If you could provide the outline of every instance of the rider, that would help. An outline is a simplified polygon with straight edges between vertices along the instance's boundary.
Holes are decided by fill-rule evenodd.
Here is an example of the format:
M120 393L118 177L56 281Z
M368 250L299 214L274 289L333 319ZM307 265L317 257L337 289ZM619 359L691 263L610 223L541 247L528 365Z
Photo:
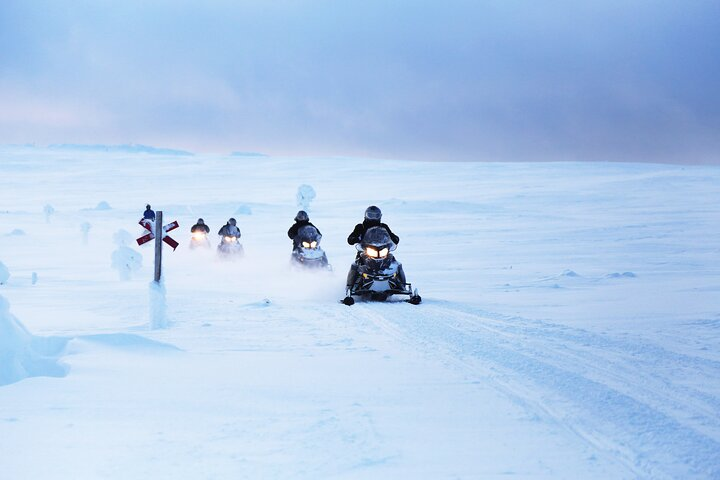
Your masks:
M300 243L298 237L298 233L300 228L306 226L311 226L315 228L319 236L322 236L319 230L309 221L309 217L306 211L300 209L297 213L294 219L295 223L291 226L287 233L289 238L293 241L293 248L298 250Z
M241 233L239 229L236 225L236 221L234 218L230 218L226 224L218 231L218 235L223 236L229 236L239 238L241 237Z
M348 244L353 245L361 242L364 235L367 230L373 227L382 227L387 231L392 241L396 246L399 242L399 237L393 233L387 224L381 223L382 213L380 209L376 206L369 206L365 211L363 222L356 225L353 231L348 237ZM351 266L347 276L346 287L349 291L358 279L358 267L361 260L359 251L354 262ZM405 284L405 276L401 266L399 272L401 282Z
M200 232L207 234L211 231L210 230L209 227L205 224L203 219L199 217L196 224L191 227L191 233Z
M361 242L364 234L370 228L380 226L384 228L388 233L392 241L397 245L399 242L399 237L393 233L387 224L381 223L382 213L380 209L376 206L369 206L365 211L363 222L356 225L352 233L349 235L347 240L349 245L354 245Z
M156 217L155 213L151 208L151 207L148 203L146 206L146 210L144 211L143 218L144 220L148 220L154 222Z

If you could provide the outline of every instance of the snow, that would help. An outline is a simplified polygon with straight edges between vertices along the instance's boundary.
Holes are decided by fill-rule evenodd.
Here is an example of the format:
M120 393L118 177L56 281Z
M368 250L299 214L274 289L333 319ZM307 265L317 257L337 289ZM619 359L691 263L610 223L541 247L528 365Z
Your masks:
M6 284L10 277L10 272L6 265L2 262L0 260L0 285Z
M250 206L246 205L240 205L234 212L235 215L252 215L252 209Z
M168 328L167 310L166 291L163 278L160 278L160 282L151 281L149 285L150 326L151 329Z
M117 249L112 252L111 257L111 267L117 271L120 280L130 280L135 272L138 272L142 266L142 255L128 246L134 241L129 232L123 229L119 229L113 237L113 241L117 245ZM87 235L83 234L83 243L87 245Z
M89 240L89 233L92 227L92 225L88 222L84 222L80 224L80 230L82 233L83 244L87 244Z
M0 235L0 253L11 274L0 291L0 478L590 478L718 478L720 472L720 167L598 163L445 163L342 159L308 159L183 155L122 150L0 147L0 232L24 231L25 235ZM401 240L395 253L424 300L418 307L397 301L342 306L346 271L356 251L344 241L369 204L378 205ZM311 220L323 233L322 246L335 270L311 273L289 268L291 243L285 234L297 211L298 184L317 190ZM211 228L211 237L240 206L248 209L242 223L244 259L223 263L213 249L188 249L189 228L201 216ZM145 233L137 223L147 202L162 211L165 224L177 219L181 227L168 233L182 244L175 252L164 247L162 284L153 283L153 241L139 248L133 240ZM124 282L108 260L121 247L146 257ZM43 204L55 205L51 223L45 223ZM103 201L113 209L87 208Z
M27 330L10 312L10 304L4 297L0 296L0 386L16 382L28 377L41 376L47 376L56 377L65 375L67 368L63 365L56 362L54 357L63 349L65 343L64 339L42 338L33 337Z
M305 211L310 211L310 206L311 202L315 199L316 193L314 189L311 185L304 184L299 186L296 195L296 202L298 207Z
M43 207L43 211L45 216L46 223L49 223L52 216L53 215L55 214L55 210L53 206L49 204L47 204Z

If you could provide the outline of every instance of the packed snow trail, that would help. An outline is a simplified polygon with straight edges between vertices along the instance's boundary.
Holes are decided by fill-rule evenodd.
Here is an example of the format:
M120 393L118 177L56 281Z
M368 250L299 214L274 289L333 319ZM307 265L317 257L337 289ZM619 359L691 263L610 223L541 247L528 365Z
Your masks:
M444 302L427 302L422 310L413 311L402 305L358 305L356 315L370 319L386 333L466 373L469 377L490 375L492 382L539 418L560 424L597 449L600 455L619 459L638 476L650 478L716 478L720 476L720 398L712 394L713 382L720 377L720 362L675 353L637 339L624 339L518 317L505 317L464 305ZM692 371L694 385L683 385L684 374Z
M168 313L175 321L166 329L143 332L147 340L136 334L83 335L71 339L64 360L71 368L68 376L47 389L46 382L18 382L0 391L4 415L0 420L0 451L17 451L3 462L10 478L50 476L49 464L55 478L101 477L108 478L148 477L196 478L200 475L239 478L278 477L305 478L418 478L498 476L512 474L550 478L631 478L630 471L611 457L593 460L595 448L576 444L571 436L553 433L556 428L534 420L507 393L482 377L466 381L467 372L454 370L454 357L421 348L407 337L388 334L388 315L395 315L400 307L408 318L423 313L410 304L359 304L357 309L339 305L266 299L247 302L217 293L199 316L194 298L175 299ZM26 433L42 424L45 434L41 442ZM29 462L40 450L48 462Z

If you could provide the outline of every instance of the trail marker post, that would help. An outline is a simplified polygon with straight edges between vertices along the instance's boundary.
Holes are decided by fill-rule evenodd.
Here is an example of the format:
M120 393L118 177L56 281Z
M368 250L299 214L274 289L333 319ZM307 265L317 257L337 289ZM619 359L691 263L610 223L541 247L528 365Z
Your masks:
M150 232L136 239L139 246L155 238L155 258L154 281L159 284L161 276L162 252L162 242L166 243L173 248L173 252L178 247L179 243L166 233L179 227L178 221L174 221L164 226L162 224L163 215L162 211L156 211L155 230L153 233L151 222L143 220L138 223Z
M162 211L156 211L155 238L155 250L154 281L159 284L161 276L162 252L162 242L163 234L162 223L163 215Z

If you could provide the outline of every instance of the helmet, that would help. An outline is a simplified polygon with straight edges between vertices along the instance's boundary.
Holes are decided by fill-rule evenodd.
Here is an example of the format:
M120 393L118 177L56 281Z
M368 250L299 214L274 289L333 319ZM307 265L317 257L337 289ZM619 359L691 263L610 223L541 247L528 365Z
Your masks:
M146 209L151 209L151 207L148 203L146 206Z
M236 224L236 220L234 218L230 218L228 222L228 224L232 225L233 226L237 225Z
M303 210L300 211L299 210L294 219L296 222L303 221L309 221L309 217L307 213Z
M200 217L197 221L198 224L204 224L204 220L201 218Z
M380 209L376 206L369 206L366 210L364 216L365 220L369 220L380 221L382 216L382 213Z

